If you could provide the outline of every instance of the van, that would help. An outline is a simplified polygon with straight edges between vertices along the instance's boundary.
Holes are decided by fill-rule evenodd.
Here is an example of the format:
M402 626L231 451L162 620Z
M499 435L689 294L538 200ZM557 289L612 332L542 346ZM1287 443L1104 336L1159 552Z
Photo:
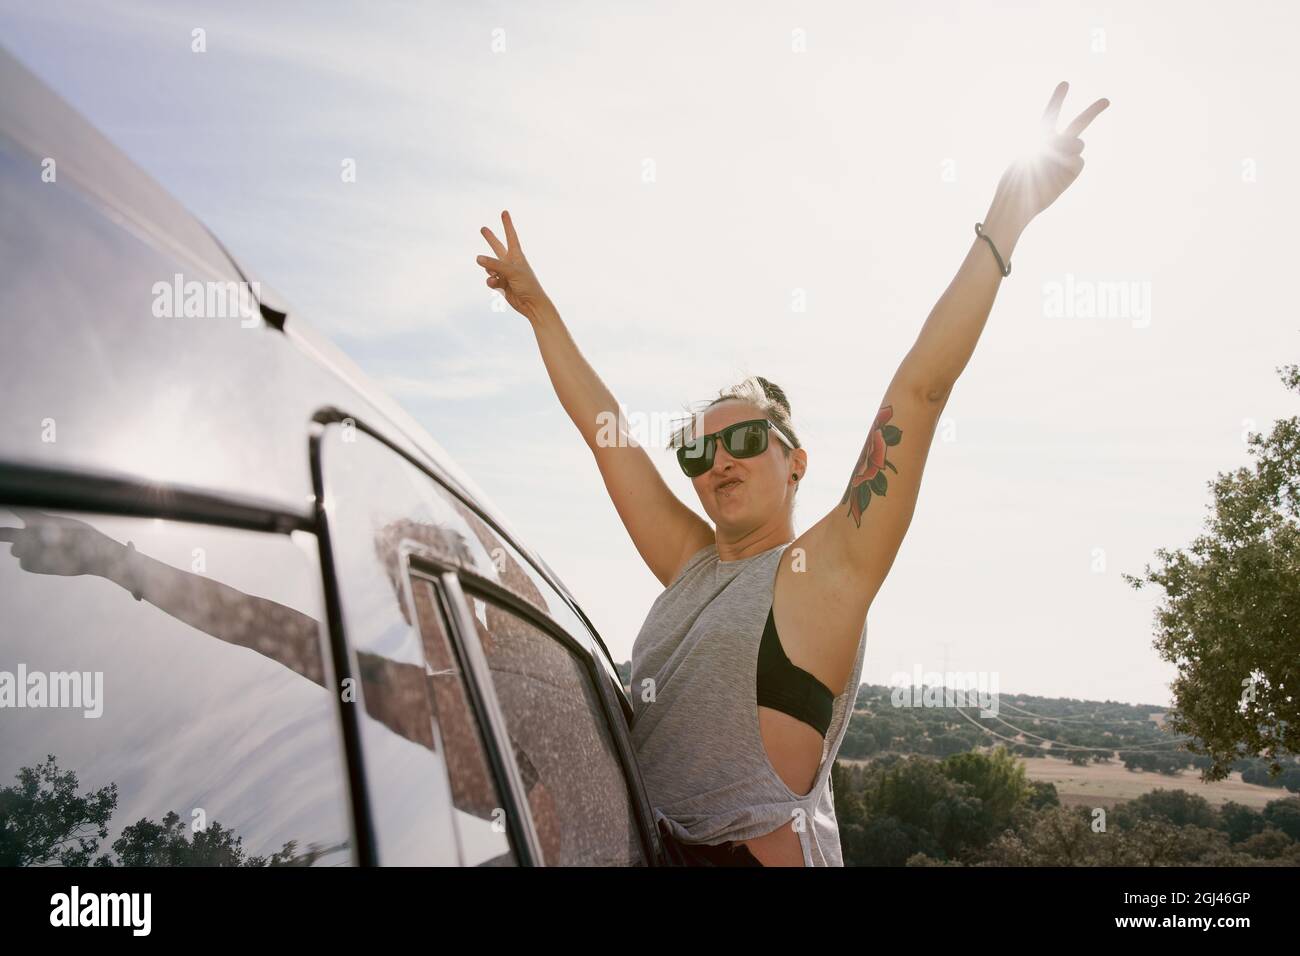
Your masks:
M0 383L0 863L11 866L660 865L667 862L629 741L629 693L600 636L566 587L440 446L154 181L9 54L0 49Z

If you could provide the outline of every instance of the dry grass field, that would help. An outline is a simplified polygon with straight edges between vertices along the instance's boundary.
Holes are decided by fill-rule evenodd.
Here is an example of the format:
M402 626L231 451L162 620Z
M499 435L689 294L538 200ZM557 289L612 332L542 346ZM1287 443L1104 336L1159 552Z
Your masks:
M1130 772L1120 763L1075 766L1065 761L1047 758L1021 759L1028 780L1049 782L1055 785L1061 803L1066 806L1080 805L1109 807L1157 789L1180 789L1203 797L1214 807L1231 800L1260 811L1269 802L1296 796L1283 788L1270 788L1244 783L1236 771L1224 780L1212 783L1201 782L1198 771L1186 770L1174 777L1152 772ZM864 760L849 760L841 758L845 764L862 764L871 762Z
M1153 772L1130 772L1120 763L1092 764L1082 767L1072 765L1065 761L1045 758L1022 759L1029 780L1054 783L1063 805L1111 806L1157 789L1179 789L1201 796L1216 808L1229 800L1259 810L1271 801L1295 796L1283 788L1270 788L1242 782L1240 773L1235 772L1222 781L1207 783L1201 781L1198 770L1186 770L1173 777Z

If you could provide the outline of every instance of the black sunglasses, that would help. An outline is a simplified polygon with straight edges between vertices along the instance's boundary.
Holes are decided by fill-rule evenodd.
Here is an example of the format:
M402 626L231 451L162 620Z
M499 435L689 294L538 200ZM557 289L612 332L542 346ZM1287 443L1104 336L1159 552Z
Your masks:
M794 446L777 426L768 419L756 419L739 422L717 431L689 441L677 449L677 458L684 473L691 478L707 473L713 466L718 439L733 458L749 458L763 453L768 448L768 430L775 430L779 439L793 451Z

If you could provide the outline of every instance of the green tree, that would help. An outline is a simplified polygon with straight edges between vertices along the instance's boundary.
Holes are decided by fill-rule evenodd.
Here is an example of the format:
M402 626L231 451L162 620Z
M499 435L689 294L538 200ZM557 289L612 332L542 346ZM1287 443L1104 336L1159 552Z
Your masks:
M922 846L931 846L932 842L924 830L905 824L890 816L882 816L869 819L859 829L853 862L857 865L878 866L902 866Z
M988 753L967 752L946 758L941 765L944 775L953 781L969 785L973 795L981 801L989 815L992 827L996 830L1008 825L1014 808L1029 798L1031 791L1023 765L1001 745Z
M1007 831L991 843L984 856L985 862L1001 866L1072 866L1095 865L1105 842L1114 839L1111 835L1095 833L1092 829L1089 815L1080 808L1050 807L1034 814L1022 832Z
M93 792L78 796L78 778L73 771L59 772L55 756L47 755L46 761L35 766L21 768L17 775L18 785L0 789L0 866L33 866L56 865L71 866L112 865L108 854L98 855L100 840L107 839L109 821L117 805L117 785L112 783Z
M939 762L923 757L910 757L886 769L880 767L863 788L863 811L872 824L864 834L869 862L900 865L915 851L942 858L952 858L986 845L998 832L1011 824L1012 812L1030 793L1021 765L1001 748L990 755L970 753L957 754Z
M1028 807L1033 810L1049 807L1060 807L1060 802L1057 787L1053 783L1046 781L1032 781L1030 785L1030 791L1028 797Z
M112 844L123 866L166 866L252 867L283 865L294 859L295 842L291 841L270 857L247 856L242 846L242 839L216 821L190 836L183 820L175 811L168 811L160 824L146 818L124 828L121 837Z
M1241 844L1241 850L1249 855L1262 859L1277 859L1281 857L1295 845L1293 840L1280 831L1272 827L1268 828L1250 837Z
M1289 798L1269 802L1265 807L1262 814L1266 823L1278 829L1293 840L1300 841L1300 798Z
M1226 778L1233 761L1243 754L1264 754L1274 761L1274 772L1280 772L1279 754L1300 752L1300 694L1295 693L1300 672L1300 415L1275 422L1270 434L1250 433L1247 451L1258 460L1209 482L1214 498L1208 529L1185 550L1156 549L1161 568L1123 577L1136 589L1151 581L1166 592L1158 612L1155 645L1162 657L1180 669L1172 685L1174 704L1166 721L1173 732L1194 737L1185 744L1193 753L1208 754L1214 762L1202 772L1208 781ZM1285 386L1300 393L1300 364L1279 368Z
M1198 826L1216 829L1221 822L1212 806L1202 797L1180 789L1169 790L1158 788L1126 802L1115 810L1115 819L1123 826L1130 826L1140 820L1163 820L1175 826Z
M889 767L883 767L864 788L863 797L866 812L869 817L890 816L903 823L923 828L929 826L932 806L945 796L959 794L961 789L945 778L934 760L912 756L902 760Z
M1236 844L1263 830L1265 821L1261 814L1250 807L1228 800L1219 809L1220 827L1228 836L1231 843Z
M1134 866L1179 866L1198 862L1211 855L1221 855L1229 849L1227 835L1217 830L1193 825L1179 826L1157 817L1139 820L1134 826L1117 829L1118 843L1116 851L1107 862L1111 865Z
M77 795L78 779L74 771L59 772L55 755L48 755L44 763L18 770L17 785L0 789L0 866L246 866L310 866L325 855L345 849L345 845L325 846L312 842L303 853L297 853L298 841L290 841L269 856L246 856L241 838L215 821L190 837L178 813L170 810L159 824L145 817L124 829L112 846L119 859L99 853L100 841L107 839L109 822L117 806L118 790L115 782L86 795Z

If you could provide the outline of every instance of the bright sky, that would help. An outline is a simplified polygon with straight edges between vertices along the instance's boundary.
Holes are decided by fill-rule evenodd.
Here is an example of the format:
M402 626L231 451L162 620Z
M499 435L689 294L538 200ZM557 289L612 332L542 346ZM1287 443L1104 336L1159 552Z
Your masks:
M871 611L863 680L880 683L914 668L996 672L1001 691L1165 704L1173 671L1150 646L1157 593L1129 589L1119 572L1139 573L1157 547L1184 547L1202 527L1214 473L1249 463L1243 434L1298 411L1273 369L1300 356L1294 286L1300 133L1294 123L1300 7L1278 3L1146 3L1119 9L1084 3L874 3L510 4L4 3L0 12L1 41L174 194L422 422L574 591L619 661L625 659L659 586L628 540L587 450L556 399L524 318L495 310L475 255L491 252L477 231L511 209L526 253L588 359L630 411L667 416L752 372L783 385L811 460L795 521L801 532L837 503L888 380L960 263L1021 132L1037 121L1057 81L1069 80L1062 125L1101 95L1112 103L1084 134L1087 165L1076 184L1025 231L976 353L946 407L909 535ZM1052 289L1095 291L1105 282L1136 291L1139 311L1051 317ZM672 488L703 515L698 499L667 450L652 453ZM206 53L191 52L194 29L205 30Z

